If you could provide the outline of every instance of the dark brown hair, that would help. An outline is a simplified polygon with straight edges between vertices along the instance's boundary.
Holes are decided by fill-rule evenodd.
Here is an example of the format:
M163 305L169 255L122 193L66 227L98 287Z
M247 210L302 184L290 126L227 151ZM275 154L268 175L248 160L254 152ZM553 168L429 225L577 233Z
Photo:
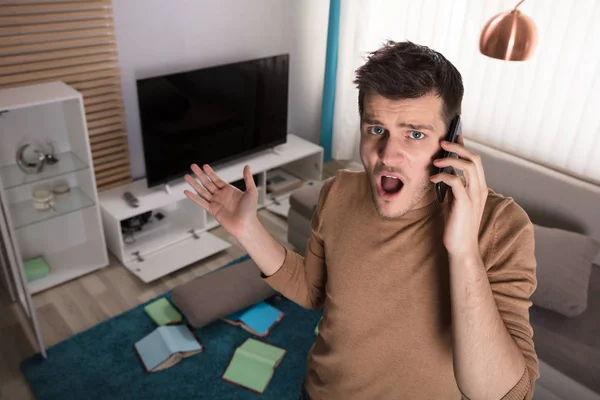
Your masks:
M359 90L359 113L362 119L364 108L364 98L366 93L371 92L393 100L411 98L417 98L430 93L436 94L442 98L444 106L442 118L447 127L453 117L460 114L464 89L460 72L443 55L425 46L415 44L409 41L403 42L388 41L380 48L370 53L365 64L357 69L355 82Z

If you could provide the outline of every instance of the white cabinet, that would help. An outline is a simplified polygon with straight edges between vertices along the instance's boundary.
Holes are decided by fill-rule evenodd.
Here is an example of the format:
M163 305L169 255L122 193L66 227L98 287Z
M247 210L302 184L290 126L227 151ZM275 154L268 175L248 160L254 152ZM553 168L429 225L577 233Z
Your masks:
M0 199L3 212L0 216L0 230L5 246L18 298L35 324L35 311L32 306L31 295L108 265L108 257L102 225L82 95L61 81L0 90ZM30 161L35 149L49 152L48 142L52 144L57 161L53 164L47 164L37 173L23 171L17 164L17 149L26 144L30 145L24 153L25 160ZM51 266L49 275L27 282L23 261L40 256ZM47 209L41 210L34 207L33 193L40 190L54 192L52 202L46 204ZM58 187L67 185L68 189L65 193L59 193ZM45 356L44 344L40 342L41 350Z
M165 275L230 247L230 243L211 234L209 230L219 226L212 216L187 198L184 194L184 189L189 189L189 185L181 179L162 187L148 188L146 180L142 179L131 183L105 191L100 194L103 224L109 250L134 274L144 282L150 282ZM278 147L239 158L231 162L214 167L216 173L225 181L235 183L243 180L243 166L249 164L259 190L259 208L267 207L275 202L284 202L289 193L282 193L275 197L268 194L266 188L267 172L282 167L305 180L305 184L322 179L323 149L319 146L290 133L286 143ZM121 227L124 220L144 216L149 221L138 231L131 233ZM135 195L139 200L139 208L130 207L123 198L123 194L128 191Z

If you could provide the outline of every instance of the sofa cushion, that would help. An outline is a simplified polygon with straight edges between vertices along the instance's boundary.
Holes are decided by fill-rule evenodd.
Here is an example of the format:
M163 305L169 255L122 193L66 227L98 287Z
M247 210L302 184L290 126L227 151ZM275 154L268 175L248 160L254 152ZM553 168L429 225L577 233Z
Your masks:
M531 297L533 304L559 313L569 317L577 316L586 310L590 277L593 260L600 249L600 243L590 237L577 233L557 228L553 228L534 225L535 247L535 255L537 262L537 274L538 287Z
M589 284L587 309L582 313L574 317L567 317L556 312L533 305L530 310L530 319L534 332L535 348L539 358L554 368L560 371L570 378L588 387L600 394L600 339L600 265L593 265Z
M173 289L171 300L185 316L191 325L196 328L200 328L220 318L266 299L278 293L261 278L260 271L253 260L249 259L239 263L224 267L194 279Z
M317 182L294 191L290 196L290 207L301 215L310 220L314 214L318 201L323 182Z
M287 238L288 243L293 246L295 251L301 254L305 254L309 238L311 234L311 220L300 214L292 208L289 209L287 220L288 221Z

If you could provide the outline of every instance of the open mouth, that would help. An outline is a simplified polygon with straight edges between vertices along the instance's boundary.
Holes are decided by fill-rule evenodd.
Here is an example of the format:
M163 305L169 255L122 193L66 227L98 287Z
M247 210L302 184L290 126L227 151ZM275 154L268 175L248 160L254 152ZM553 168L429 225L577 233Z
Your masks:
M394 195L400 192L404 184L400 179L394 176L386 175L382 175L381 178L380 185L383 192L387 195Z

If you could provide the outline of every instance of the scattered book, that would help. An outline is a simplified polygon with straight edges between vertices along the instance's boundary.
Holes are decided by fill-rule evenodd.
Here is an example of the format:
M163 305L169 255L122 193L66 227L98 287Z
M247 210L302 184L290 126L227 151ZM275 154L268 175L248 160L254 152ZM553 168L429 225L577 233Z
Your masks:
M179 324L182 320L182 316L173 305L169 302L167 298L163 297L148 304L143 308L146 312L155 323L160 326L167 325Z
M199 339L188 326L182 324L157 327L154 331L143 338L134 344L134 348L146 372L156 372L170 367L178 363L183 359L194 355L205 350Z
M255 393L262 394L265 390L272 378L276 368L280 363L286 353L285 349L251 338L248 338L243 344L236 349L233 356L222 377L224 381L246 388Z
M39 256L27 260L23 263L25 271L27 281L30 282L43 277L49 275L50 271L50 267L43 256Z
M263 338L267 336L274 327L283 317L284 313L271 305L263 301L240 311L221 318L226 322L239 326L250 333Z

